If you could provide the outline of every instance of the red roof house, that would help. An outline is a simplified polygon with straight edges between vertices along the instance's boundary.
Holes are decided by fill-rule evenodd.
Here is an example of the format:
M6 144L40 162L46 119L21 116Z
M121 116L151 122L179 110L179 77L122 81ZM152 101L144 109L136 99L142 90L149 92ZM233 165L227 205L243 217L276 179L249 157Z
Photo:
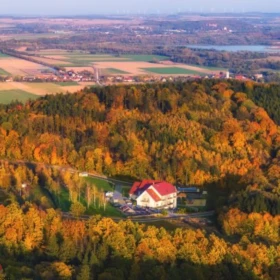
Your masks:
M164 181L152 180L144 180L141 182L135 182L132 187L129 193L130 197L135 198L138 206L148 207L155 208L175 208L177 205L177 192L176 187L171 184Z

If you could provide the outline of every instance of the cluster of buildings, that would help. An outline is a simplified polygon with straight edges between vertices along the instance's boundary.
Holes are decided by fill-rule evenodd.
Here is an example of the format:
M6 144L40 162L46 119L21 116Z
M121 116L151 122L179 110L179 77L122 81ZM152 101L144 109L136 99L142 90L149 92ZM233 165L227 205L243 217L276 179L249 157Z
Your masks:
M4 81L9 82L15 81L19 82L73 82L86 82L95 81L95 75L91 72L88 71L76 72L72 70L68 71L60 70L58 71L43 71L39 74L20 76L14 77L14 78L9 76L5 77Z
M178 188L168 182L156 180L142 180L144 181L134 183L129 192L129 196L130 200L136 202L136 206L141 208L162 209L174 209L178 207L206 207L206 200L207 192L199 189L195 187L187 188L184 187ZM114 202L121 199L120 193L119 196L115 195L113 196Z

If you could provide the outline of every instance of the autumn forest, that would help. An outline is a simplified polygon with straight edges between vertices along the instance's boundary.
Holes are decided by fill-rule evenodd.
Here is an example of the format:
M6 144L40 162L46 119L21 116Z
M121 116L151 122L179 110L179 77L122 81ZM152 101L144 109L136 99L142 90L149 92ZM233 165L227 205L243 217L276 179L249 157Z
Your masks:
M87 88L74 94L48 95L24 104L17 102L7 105L0 105L0 192L13 194L0 205L0 263L5 270L0 274L0 279L117 279L264 279L279 279L280 256L279 235L280 211L280 86L275 84L258 84L251 82L203 80L174 83L108 86ZM162 228L134 223L128 220L115 222L109 218L94 216L87 221L76 219L65 219L56 205L55 199L68 187L72 196L79 196L80 190L76 191L75 178L52 168L54 166L65 166L115 178L127 178L132 181L146 178L161 179L179 186L195 186L209 192L208 210L215 210L219 235L199 229L178 229L170 231ZM51 204L43 201L32 201L17 197L19 187L27 180L32 188L38 185L43 186L54 200ZM85 191L87 186L83 184L81 192Z

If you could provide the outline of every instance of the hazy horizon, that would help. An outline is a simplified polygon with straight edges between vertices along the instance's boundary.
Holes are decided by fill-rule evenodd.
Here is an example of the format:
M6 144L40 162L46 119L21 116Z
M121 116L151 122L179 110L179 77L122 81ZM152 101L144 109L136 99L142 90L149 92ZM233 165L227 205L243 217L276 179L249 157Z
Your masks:
M41 2L32 0L12 0L14 1L3 3L1 7L0 15L67 15L102 15L135 14L171 14L183 12L214 13L235 13L252 12L275 13L280 13L280 0L268 0L264 2L258 2L254 0L226 0L228 1L214 0L210 1L206 0L198 0L194 3L187 3L183 0L156 0L151 1L149 0L121 0L117 1L109 0L103 0L101 4L95 1L87 0L81 0L78 2L71 0L50 0L45 2Z

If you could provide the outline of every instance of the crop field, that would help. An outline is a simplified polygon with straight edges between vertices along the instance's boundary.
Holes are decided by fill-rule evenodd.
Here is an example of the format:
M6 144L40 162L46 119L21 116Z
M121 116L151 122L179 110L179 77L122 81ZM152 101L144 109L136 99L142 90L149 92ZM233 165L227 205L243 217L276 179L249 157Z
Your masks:
M218 69L210 69L204 68L197 66L175 63L153 63L142 61L112 62L101 62L95 63L95 67L97 67L102 73L106 73L108 69L117 69L118 71L114 73L112 72L107 73L113 75L121 74L120 71L134 75L156 75L165 76L180 75L184 76L197 75L206 75L218 73L222 70Z
M130 74L130 73L119 69L113 68L105 68L107 69L103 69L102 74L106 75L107 73L107 75L122 74Z
M61 93L66 93L68 92L73 93L82 89L85 87L89 87L93 85L93 83L84 82L78 83L74 82L56 83L33 83L15 82L11 82L7 83L3 82L4 83L0 83L0 102L5 104L9 103L14 100L18 100L19 101L24 102L31 98L34 99L41 95Z
M30 99L34 99L38 97L38 96L35 95L25 91L17 89L13 89L15 90L0 90L0 103L4 104L8 104L12 102L13 101L18 101L25 102Z
M66 82L56 82L55 85L58 85L64 87L74 86L78 86L80 84L77 82L73 81L70 81Z
M71 51L71 52L63 50L42 50L35 52L29 52L29 54L36 55L35 59L42 62L46 62L52 64L56 66L69 67L71 66L76 67L87 67L92 65L97 62L134 62L147 62L152 61L154 62L168 60L169 58L165 56L151 55L126 55L116 56L108 54L92 54L79 51Z
M162 68L153 67L149 68L144 68L142 69L146 72L149 72L157 74L168 75L204 75L205 73L200 72L184 68L174 67L164 67Z
M9 76L10 74L10 73L1 68L0 69L0 76Z
M30 75L30 71L34 74L38 74L39 75L43 69L47 68L39 64L28 61L21 59L4 55L0 56L0 66L3 71L5 71L13 76L17 76L17 75L21 76Z
M163 76L170 75L183 75L187 76L192 75L205 75L217 73L225 70L220 68L202 67L171 62L167 56L151 55L142 55L138 54L132 55L122 55L118 56L109 54L92 54L81 51L70 51L58 49L47 49L34 52L28 52L38 62L38 64L26 61L24 66L22 60L16 61L16 58L2 58L0 62L4 62L2 69L14 75L19 75L23 73L27 74L36 69L39 71L45 66L40 67L40 63L47 63L56 66L64 67L67 71L72 70L79 72L86 70L87 71L94 72L94 68L99 68L101 75L159 75ZM17 71L11 67L11 63L17 66Z
M16 34L0 35L0 39L5 40L12 40L10 39L19 40L35 40L41 38L58 38L62 36L61 34L49 33L40 33L36 34L20 34L22 35Z

